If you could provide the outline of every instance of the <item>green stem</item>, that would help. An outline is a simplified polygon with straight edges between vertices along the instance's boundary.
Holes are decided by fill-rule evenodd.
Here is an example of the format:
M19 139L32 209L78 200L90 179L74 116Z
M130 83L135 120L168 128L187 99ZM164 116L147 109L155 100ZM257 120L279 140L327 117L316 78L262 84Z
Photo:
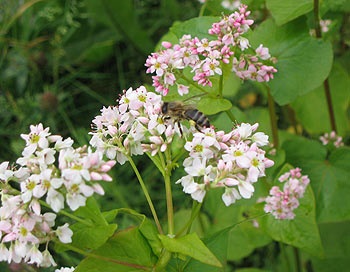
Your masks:
M229 110L225 111L225 112L229 118L233 123L236 123L237 120L231 111L232 110Z
M151 211L159 232L161 234L163 234L163 230L162 229L156 212L152 201L144 182L131 156L127 155L126 156L135 173L140 184L147 201Z
M162 158L160 153L158 153L158 157L154 156L153 156L148 152L146 152L147 155L151 160L163 176L164 176L164 163L162 161L163 158Z
M64 210L60 210L59 213L74 220L83 224L91 227L92 226L94 225L92 223L82 219L81 218L76 216L71 213Z
M165 170L164 174L164 178L166 194L167 211L168 223L168 233L170 236L174 235L174 216L173 203L172 196L171 181L170 177L171 177L172 166L171 155L169 150L167 149L165 152L166 157L167 161Z
M191 228L192 224L197 217L202 206L202 203L198 203L197 201L193 201L192 209L190 218L189 220L183 227L176 235L177 237L181 235L182 233L186 231L188 234Z
M199 17L200 17L204 15L205 8L206 10L207 1L205 2L204 3L201 8L199 13Z
M79 222L87 226L92 226L94 225L90 222L74 215L71 213L64 210L60 210L59 213L76 221L77 222ZM40 205L41 205L50 209L52 209L51 206L44 201L43 200L39 200Z
M221 73L219 81L219 97L222 98L223 96L223 76ZM223 70L223 67L224 63L221 63L221 70Z
M181 74L181 78L185 80L188 84L193 86L202 92L206 94L208 94L208 92L203 88L197 84L195 84L194 85L193 80L189 80L185 75Z
M291 266L290 261L287 254L286 249L286 248L285 244L281 243L279 243L281 249L282 255L285 260L286 265L288 269L288 271L291 271Z
M294 247L293 246L294 259L295 257L296 271L298 272L302 272L301 262L300 258L300 254L298 248Z
M328 77L324 82L323 85L324 85L324 89L327 102L328 111L330 120L331 129L336 132L337 132L337 130L336 125L334 112L332 102L331 93L329 83Z
M273 144L275 148L278 148L279 143L278 134L277 119L275 107L275 104L270 92L270 88L268 87L267 86L268 104L270 119L271 127L273 140Z
M145 266L144 266L137 264L129 263L124 261L116 260L116 259L103 256L85 251L70 244L64 244L60 243L62 246L70 250L78 253L84 256L91 257L97 259L106 261L117 264L129 267L131 267L138 270L138 269L146 271L152 271L152 268Z
M326 97L327 105L329 116L331 128L333 131L337 132L337 131L334 112L333 107L329 82L328 78L326 78L324 82L323 81L325 95ZM322 33L320 24L319 7L319 0L314 0L314 14L315 26L316 38L322 39Z
M173 204L172 197L171 182L170 177L167 173L164 177L166 194L167 211L168 223L168 233L169 235L173 235L174 233L174 219Z

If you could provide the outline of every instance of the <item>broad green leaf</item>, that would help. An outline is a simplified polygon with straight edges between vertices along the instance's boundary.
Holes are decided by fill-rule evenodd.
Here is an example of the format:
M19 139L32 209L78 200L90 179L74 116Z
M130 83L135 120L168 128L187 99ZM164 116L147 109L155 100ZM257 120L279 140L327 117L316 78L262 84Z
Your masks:
M311 0L282 0L284 1L276 0L266 0L266 4L272 15L276 21L278 25L281 25L286 23L306 13L307 13L313 9L313 1Z
M209 218L203 213L199 213L195 220L193 222L190 230L191 232L195 232L200 236L204 235L206 229L210 227L210 225ZM183 228L190 218L191 216L191 209L181 209L174 214L174 220L175 224L174 229L175 227L175 233L177 233Z
M312 261L312 266L314 270L314 271L321 272L327 272L342 271L346 271L349 269L350 265L350 260L348 256L344 258L327 258L317 259L313 258Z
M275 75L275 78L269 82L271 93L274 99L278 104L283 105L294 101L297 97L305 94L320 86L327 77L331 69L333 56L332 48L330 43L315 39L310 36L304 20L297 20L289 23L279 28L272 20L266 20L252 33L251 40L252 45L256 47L260 44L267 46L270 50L271 55L277 58L276 67L278 71Z
M276 219L270 214L259 219L260 224L264 231L270 235L273 239L299 248L306 251L314 256L321 257L323 256L323 250L316 220L316 216L315 201L312 189L308 186L302 199L299 199L300 203L299 207L293 211L297 214L293 220L282 220Z
M69 227L73 230L72 244L77 247L83 249L96 249L102 245L113 235L117 228L117 224L103 225L97 225L87 226L81 223L77 223Z
M267 195L267 191L261 181L258 181L254 186L256 190L254 194L255 199L245 200L240 200L236 203L228 207L226 207L221 199L222 191L218 190L212 190L207 193L205 205L205 210L209 212L215 222L210 229L210 233L214 233L219 232L225 229L229 230L227 254L227 260L237 260L247 256L257 248L265 245L271 242L271 238L263 232L262 228L255 228L253 220L246 220L249 218L254 218L257 216L264 214L262 208L253 210L253 206L256 202L257 196Z
M85 206L81 207L76 211L75 210L74 215L84 219L87 223L78 222L70 226L73 231L73 245L83 249L95 249L105 243L114 233L117 228L117 224L108 224L101 212L97 203L94 198L91 197L87 199Z
M74 215L78 216L85 219L86 220L90 220L95 223L103 225L107 225L107 223L102 213L101 212L97 202L95 198L91 197L86 200L86 205L81 207L74 212Z
M344 221L346 222L320 224L320 232L324 246L325 250L325 255L329 258L346 258L350 256L350 237L349 233L350 225L350 221Z
M312 258L312 264L315 271L327 272L338 271L347 271L350 265L350 238L349 233L350 223L348 220L347 222L335 223L319 224L320 232L325 251L325 255L326 257L322 259Z
M304 139L296 139L298 140L287 141L282 145L286 152L287 161L297 167L302 168L304 174L308 175L311 181L311 185L315 194L317 206L317 218L318 222L336 222L350 219L350 190L350 169L349 165L350 157L350 149L345 147L334 150L328 157L326 148L319 143Z
M131 45L135 46L140 52L147 54L152 51L153 46L154 47L153 43L147 33L142 27L142 26L137 20L135 10L133 5L133 1L129 0L120 1L116 1L100 0L102 1L85 0L89 13L93 16L95 20L99 21L115 30L122 35L129 41Z
M234 127L236 123L246 122L247 118L245 114L237 107L234 106L229 110L234 119L232 121L226 112L222 112L217 115L215 115L215 120L210 122L219 130L223 130L226 132L231 131L233 127Z
M153 251L155 255L159 256L162 250L162 245L158 237L158 232L155 226L150 219L149 219L144 215L137 212L131 209L123 208L119 209L116 209L105 212L103 214L108 222L113 222L119 213L127 214L137 218L140 222L138 227L140 232L147 240Z
M180 254L191 257L203 263L214 266L218 267L222 267L222 265L219 261L207 247L199 238L196 233L192 233L185 236L177 238L171 238L167 236L163 235L158 235L165 249L171 252Z
M245 111L247 118L246 122L253 124L255 123L259 123L259 126L257 131L262 132L263 132L268 135L269 135L269 141L272 142L272 136L269 113L267 108L259 107L254 107L250 109Z
M297 98L291 105L295 112L298 119L306 130L311 134L318 134L331 131L330 121L325 93L323 84L322 86L301 97ZM349 106L350 98L350 79L348 73L339 64L335 64L330 75L329 79L330 91L331 89L332 104L335 115L336 125L338 130L338 134L344 136L350 129L350 121L347 114L347 110Z
M228 239L229 233L229 229L225 229L223 230L218 232L205 239L203 241L209 249L219 260L221 264L225 264L227 259L227 248L229 240ZM219 267L209 266L201 262L191 259L185 267L184 271L193 272L200 272L204 271L209 272L219 272L223 271L223 268Z
M193 37L213 39L215 38L215 36L208 34L208 31L211 27L213 23L219 21L220 19L221 18L217 17L201 16L203 17L199 17L188 20L184 22L175 22L171 28L170 27L170 32L174 33L179 39L184 35L190 34Z
M204 97L199 101L198 106L197 104L199 110L203 112L205 114L210 115L215 114L219 112L224 111L231 109L232 105L230 101L226 99L222 98L216 98L208 97Z
M230 64L224 64L222 68L223 73L222 76L223 77L222 90L223 96L230 98L230 97L234 97L237 93L241 84L241 79L238 78L232 71L232 65Z
M123 272L130 272L146 270L150 271L156 262L156 258L153 254L151 249L144 237L140 233L138 228L130 228L119 232L99 248L92 252L90 257L85 258L78 266L75 270L77 272L91 272L95 271L112 272L118 271Z

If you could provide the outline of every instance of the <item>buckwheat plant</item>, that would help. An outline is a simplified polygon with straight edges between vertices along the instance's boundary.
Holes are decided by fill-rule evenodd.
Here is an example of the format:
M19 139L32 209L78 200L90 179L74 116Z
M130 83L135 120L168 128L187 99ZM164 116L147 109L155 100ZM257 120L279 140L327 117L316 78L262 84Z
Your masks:
M1 196L0 219L0 260L17 263L24 262L44 267L55 266L56 264L48 249L50 241L65 243L71 243L73 233L67 222L61 226L56 226L56 219L58 214L66 205L73 211L85 205L86 198L91 196L95 193L104 194L103 188L97 182L98 180L111 181L111 177L107 173L116 162L111 160L107 161L103 160L102 153L94 152L89 148L83 147L76 149L72 147L74 141L70 138L64 139L58 135L51 135L48 128L44 128L42 124L30 125L30 133L20 135L27 142L21 156L17 161L18 167L11 167L7 161L0 164L0 190Z
M308 176L301 174L301 169L295 168L284 174L279 177L279 181L284 183L282 191L279 186L273 186L270 191L270 194L265 200L266 203L264 208L265 212L270 213L277 219L295 219L295 213L293 212L299 205L299 199L302 198L307 187L310 182Z
M261 44L255 51L251 49L249 41L244 35L250 28L254 21L248 18L250 11L247 11L247 5L241 5L240 8L229 16L224 16L220 22L214 23L207 32L213 36L212 40L185 35L180 39L180 43L173 45L169 42L162 42L164 49L150 55L146 61L147 73L155 74L153 77L153 85L159 93L166 96L171 86L176 86L178 93L181 95L187 94L193 79L200 86L212 86L211 77L215 75L222 75L222 63L228 64L232 62L232 70L239 77L244 80L248 79L260 82L268 82L278 70L273 65L276 60L269 54L269 50ZM189 69L193 75L192 80L188 79L184 74L184 69ZM189 84L182 84L178 83L178 79L184 80Z
M232 128L227 131L219 130L215 126L199 127L192 119L187 123L181 115L172 119L166 118L162 112L165 97L173 86L179 95L197 96L191 93L194 87L208 95L214 77L222 77L222 65L229 65L233 73L243 80L266 82L272 79L277 70L273 66L275 59L270 56L268 48L261 45L254 51L245 35L253 23L248 17L250 13L245 5L241 5L237 11L215 23L208 31L212 39L201 38L184 35L177 44L162 42L163 50L151 54L146 61L147 73L153 73L153 92L142 85L135 89L130 88L122 93L115 105L102 108L100 114L93 119L90 146L74 148L72 139L54 135L41 124L30 126L30 133L21 135L26 145L15 167L10 167L7 161L0 165L1 206L0 211L0 260L17 263L22 261L44 267L57 265L48 249L50 241L68 245L72 240L73 232L68 223L57 227L56 218L59 213L79 222L83 220L65 210L75 211L87 205L87 199L95 194L103 195L104 191L98 181L110 182L113 178L107 173L117 162L122 165L128 162L135 173L153 216L157 233L149 232L147 238L155 236L154 253L159 259L153 268L128 261L112 260L116 264L148 271L164 271L173 251L195 258L206 263L209 255L210 264L220 268L221 264L197 236L187 236L182 242L172 239L181 236L182 232L188 230L198 214L207 192L211 190L221 190L221 199L226 206L230 206L240 199L249 199L254 195L256 182L266 175L265 170L275 164L267 158L263 148L269 144L268 136L262 132L257 132L258 123L253 124L232 122ZM167 231L165 235L145 182L134 161L134 156L147 155L160 172L164 180L167 209ZM175 234L174 213L172 194L172 182L182 187L184 192L192 197L195 209L182 230ZM117 226L106 222L110 215L99 214L98 219L102 222L96 230L89 223L90 231L96 231L103 241L90 247L95 249L109 239L115 239L113 234ZM301 197L302 190L294 187L300 175L295 169L285 190L292 190L290 197ZM65 247L94 258L98 255L73 246ZM173 172L181 166L186 174L177 180L173 180ZM276 204L265 212L275 211L280 201L269 197L265 201ZM179 242L182 249L195 246L196 250L183 252L177 251ZM73 271L74 268L62 268L55 271ZM192 73L192 79L185 76L187 72ZM196 251L205 252L200 256L196 255ZM283 216L291 218L291 211ZM177 149L171 146L175 141Z

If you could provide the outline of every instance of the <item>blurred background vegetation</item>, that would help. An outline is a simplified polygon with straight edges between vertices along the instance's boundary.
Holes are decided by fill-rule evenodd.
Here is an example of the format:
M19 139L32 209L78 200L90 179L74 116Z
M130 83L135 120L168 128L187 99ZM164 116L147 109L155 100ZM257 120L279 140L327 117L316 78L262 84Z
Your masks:
M187 1L165 0L167 1L139 0L132 1L56 0L45 1L41 0L24 1L20 0L0 0L0 114L1 160L13 160L19 156L23 145L19 135L28 131L29 125L41 122L55 133L73 137L80 145L88 143L88 133L91 121L103 105L112 105L118 97L117 93L130 87L137 87L143 83L150 82L150 77L146 77L144 64L148 54L152 52L157 42L174 21L188 19L197 15L200 5L197 0Z

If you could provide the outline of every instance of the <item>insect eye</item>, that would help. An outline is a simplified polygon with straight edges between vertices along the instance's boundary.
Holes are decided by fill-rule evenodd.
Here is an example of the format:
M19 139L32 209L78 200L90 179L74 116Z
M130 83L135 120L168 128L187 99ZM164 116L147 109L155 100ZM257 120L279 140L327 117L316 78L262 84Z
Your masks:
M163 114L167 112L168 110L168 103L165 103L163 104L161 109Z

